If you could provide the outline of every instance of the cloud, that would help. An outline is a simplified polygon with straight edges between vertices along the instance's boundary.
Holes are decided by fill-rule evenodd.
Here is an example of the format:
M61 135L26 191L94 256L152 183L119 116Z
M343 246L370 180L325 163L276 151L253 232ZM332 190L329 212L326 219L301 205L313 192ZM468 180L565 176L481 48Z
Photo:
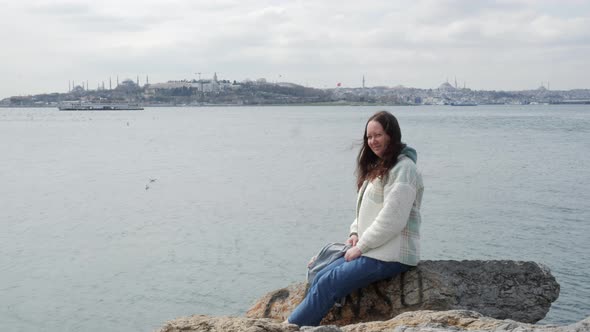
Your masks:
M587 1L511 0L484 1L464 0L375 0L366 6L356 1L336 0L314 1L252 0L244 1L224 0L218 1L158 0L49 1L7 2L0 16L6 28L0 31L0 37L7 46L0 55L0 69L7 82L18 81L17 77L27 77L31 91L52 91L74 76L97 80L119 73L153 74L163 80L194 77L194 72L223 72L226 78L235 79L281 76L286 80L317 86L331 85L335 81L356 86L364 73L372 84L435 87L447 76L459 75L483 88L524 88L527 80L537 85L542 75L553 75L570 87L589 87L590 79L581 73L590 69L590 5ZM12 93L13 84L0 83L0 96Z
M135 32L148 30L155 25L161 24L176 17L162 13L143 13L139 10L129 9L123 7L111 6L97 6L96 3L64 2L47 2L32 5L27 9L31 14L35 15L37 19L50 21L53 26L60 26L71 33L112 33L123 34L127 32ZM100 3L104 5L105 1Z

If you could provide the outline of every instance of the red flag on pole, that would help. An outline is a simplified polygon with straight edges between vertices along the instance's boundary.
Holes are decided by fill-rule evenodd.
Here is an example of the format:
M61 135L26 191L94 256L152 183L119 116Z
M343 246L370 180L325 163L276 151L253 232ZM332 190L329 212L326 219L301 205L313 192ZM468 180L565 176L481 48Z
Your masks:
M337 83L337 87L340 87L341 85L341 83Z

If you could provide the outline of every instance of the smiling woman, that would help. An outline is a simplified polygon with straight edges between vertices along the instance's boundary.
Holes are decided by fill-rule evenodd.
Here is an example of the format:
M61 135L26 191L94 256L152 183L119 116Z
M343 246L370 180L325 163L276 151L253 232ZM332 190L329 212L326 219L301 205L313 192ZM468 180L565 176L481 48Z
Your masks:
M368 144L371 149L378 157L383 158L387 147L389 147L390 137L385 131L383 127L379 122L375 121L370 121L367 126L367 136Z
M356 218L350 227L350 234L347 243L351 246L342 257L323 268L316 274L304 299L288 318L287 323L303 326L317 326L337 300L376 281L393 277L417 265L420 256L419 231L421 222L420 209L423 192L422 176L416 167L416 151L401 142L401 131L397 120L390 112L382 111L370 117L365 127L363 138L364 143L358 157L357 173L358 193Z

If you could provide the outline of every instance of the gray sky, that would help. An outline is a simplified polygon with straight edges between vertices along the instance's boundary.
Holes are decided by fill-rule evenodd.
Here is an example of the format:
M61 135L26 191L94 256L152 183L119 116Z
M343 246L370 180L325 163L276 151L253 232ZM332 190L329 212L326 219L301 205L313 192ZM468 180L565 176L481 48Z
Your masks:
M88 81L91 89L110 79L139 78L142 85L147 74L151 82L197 78L196 72L203 72L202 77L211 77L215 71L220 79L236 80L265 78L269 81L287 81L315 87L335 87L338 82L347 87L360 87L364 74L367 86L403 86L423 88L436 88L447 79L474 89L505 90L533 89L549 81L551 89L590 88L590 0L506 0L502 1L450 0L378 0L374 1L322 0L207 0L132 0L66 1L0 0L0 42L0 98L17 95L67 91L69 79L77 82Z

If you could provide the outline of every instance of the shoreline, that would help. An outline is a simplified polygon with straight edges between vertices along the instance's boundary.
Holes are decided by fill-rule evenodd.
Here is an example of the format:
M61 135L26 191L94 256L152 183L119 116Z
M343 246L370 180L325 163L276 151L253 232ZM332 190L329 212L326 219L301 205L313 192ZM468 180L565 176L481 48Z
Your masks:
M429 104L385 104L363 103L305 103L283 104L211 104L191 105L179 104L181 105L158 104L139 104L145 108L191 108L214 107L293 107L328 107L332 106L355 107L404 107L417 108L422 106L455 107L460 109L471 108L481 106L552 106L556 105L561 106L577 106L590 105L590 102L586 102L582 103L558 103L536 104L504 104L498 103L482 104L465 106ZM42 109L53 108L58 110L58 105L33 105L29 106L17 105L0 105L0 109L8 109L12 108L17 109ZM93 110L96 111L105 111L103 110Z

